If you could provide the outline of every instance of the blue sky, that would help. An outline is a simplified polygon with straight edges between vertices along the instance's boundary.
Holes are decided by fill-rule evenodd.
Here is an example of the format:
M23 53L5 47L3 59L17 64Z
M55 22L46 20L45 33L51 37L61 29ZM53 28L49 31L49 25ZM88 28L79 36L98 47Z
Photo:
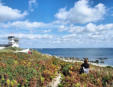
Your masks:
M20 40L19 45L20 43L20 47L31 48L102 48L113 47L113 5L112 0L101 0L0 0L0 43L7 43L7 36L11 34L12 34L19 38Z

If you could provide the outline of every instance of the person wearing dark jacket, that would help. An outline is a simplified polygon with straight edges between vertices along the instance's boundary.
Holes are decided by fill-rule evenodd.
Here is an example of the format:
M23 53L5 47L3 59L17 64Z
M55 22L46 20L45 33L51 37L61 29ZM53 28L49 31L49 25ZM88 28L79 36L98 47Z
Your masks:
M79 72L80 74L85 73L89 73L89 67L90 67L88 63L88 58L85 58L84 61L84 63L82 64Z

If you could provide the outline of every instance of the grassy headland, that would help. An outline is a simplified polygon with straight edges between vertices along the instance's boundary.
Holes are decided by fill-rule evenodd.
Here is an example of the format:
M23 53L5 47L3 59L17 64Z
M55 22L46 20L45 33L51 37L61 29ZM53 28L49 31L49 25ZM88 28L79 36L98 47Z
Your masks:
M91 69L89 74L79 74L79 71L81 63L76 62L74 63L66 62L59 59L53 56L45 55L38 52L34 50L33 49L32 54L20 53L14 53L15 50L17 50L17 48L6 48L8 49L0 50L0 87L47 87L48 83L52 81L53 77L54 78L60 73L62 77L61 79L61 83L57 86L62 87L113 87L113 68L111 67L102 67L91 65L90 69Z

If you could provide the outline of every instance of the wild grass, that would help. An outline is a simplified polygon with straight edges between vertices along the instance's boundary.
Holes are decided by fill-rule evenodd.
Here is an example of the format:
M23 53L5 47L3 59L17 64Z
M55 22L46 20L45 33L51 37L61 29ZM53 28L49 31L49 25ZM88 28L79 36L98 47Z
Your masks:
M0 87L46 87L48 83L52 81L52 79L56 77L59 74L57 73L61 73L62 77L61 82L59 85L59 87L113 87L113 68L109 66L110 67L102 67L91 65L90 66L90 70L89 74L79 74L79 71L81 63L77 62L73 63L67 62L65 62L53 56L51 56L43 54L40 53L35 50L32 50L32 54L20 53L14 53L14 50L18 50L14 48L6 48L8 49L0 50Z

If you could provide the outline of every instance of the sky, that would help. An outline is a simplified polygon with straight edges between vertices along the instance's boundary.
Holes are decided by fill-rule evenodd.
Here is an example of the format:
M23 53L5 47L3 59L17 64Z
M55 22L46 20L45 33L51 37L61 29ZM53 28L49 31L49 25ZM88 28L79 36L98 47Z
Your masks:
M113 48L113 0L0 0L0 42L1 44L6 43L8 42L7 37L10 35L14 35L19 38L19 41L20 47L25 48Z

